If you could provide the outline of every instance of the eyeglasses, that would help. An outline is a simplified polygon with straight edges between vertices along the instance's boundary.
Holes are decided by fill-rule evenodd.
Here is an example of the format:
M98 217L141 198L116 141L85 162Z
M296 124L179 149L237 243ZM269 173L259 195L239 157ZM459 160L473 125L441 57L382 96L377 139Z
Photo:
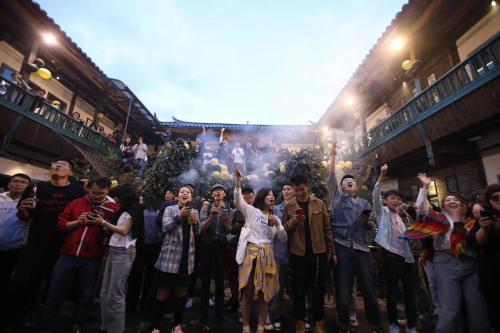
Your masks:
M500 201L500 195L496 194L491 196L490 196L489 200L497 202Z

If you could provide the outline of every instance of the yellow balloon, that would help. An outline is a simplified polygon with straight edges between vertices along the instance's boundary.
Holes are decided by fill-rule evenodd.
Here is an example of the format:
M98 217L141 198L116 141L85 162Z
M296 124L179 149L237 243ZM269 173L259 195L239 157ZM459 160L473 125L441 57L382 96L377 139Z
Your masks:
M408 60L403 61L402 66L402 68L406 71L407 71L411 69L413 65L411 60L407 59Z
M338 166L340 169L344 169L345 167L345 162L342 160L338 162Z
M344 167L347 169L352 169L353 167L353 163L351 161L347 161L344 163Z
M227 165L220 165L220 169L222 173L224 172L228 172L228 168Z
M211 177L218 179L220 179L221 175L222 174L218 171L214 171L213 173L212 171Z
M220 175L221 179L226 180L232 179L231 178L231 176L227 170L223 171L221 171Z
M216 158L212 158L211 160L211 164L214 165L218 165L219 163L218 159Z
M44 79L50 79L52 76L51 72L48 69L44 68L39 68L36 72L37 75Z

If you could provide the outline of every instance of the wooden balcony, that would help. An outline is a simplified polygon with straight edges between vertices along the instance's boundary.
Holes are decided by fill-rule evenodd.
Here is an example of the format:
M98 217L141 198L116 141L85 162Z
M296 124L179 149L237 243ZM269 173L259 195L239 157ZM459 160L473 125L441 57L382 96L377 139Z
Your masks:
M6 93L0 96L0 108L5 108L46 127L55 132L71 140L80 145L86 146L88 148L104 154L115 153L119 153L119 146L113 143L107 138L61 111L53 107L40 98L12 83L8 82L9 86ZM7 119L6 116L1 118Z
M390 160L425 146L422 136L422 131L426 131L426 135L432 142L454 133L478 125L498 116L499 107L495 100L499 99L500 85L500 35L496 35L465 60L450 70L431 86L424 90L382 122L373 128L359 140L342 150L338 155L344 160L354 160L363 159L373 154L383 155L384 160Z

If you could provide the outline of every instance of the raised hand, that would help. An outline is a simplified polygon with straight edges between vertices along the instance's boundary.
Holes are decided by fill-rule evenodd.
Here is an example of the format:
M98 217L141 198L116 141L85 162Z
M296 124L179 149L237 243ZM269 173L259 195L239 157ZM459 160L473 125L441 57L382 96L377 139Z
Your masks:
M333 143L331 148L330 151L330 155L332 156L336 156L337 154L337 144L335 143Z
M381 166L381 175L385 175L384 176L387 174L388 170L388 166L387 164L383 164L385 165Z
M422 184L424 188L428 188L432 181L433 180L424 173L419 173L417 177L420 181Z

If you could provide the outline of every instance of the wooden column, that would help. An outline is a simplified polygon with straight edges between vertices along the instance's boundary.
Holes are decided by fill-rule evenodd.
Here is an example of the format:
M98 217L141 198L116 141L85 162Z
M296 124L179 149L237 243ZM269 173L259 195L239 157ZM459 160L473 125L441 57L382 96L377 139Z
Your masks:
M78 90L75 90L73 93L68 109L68 115L72 116L71 115L73 114L76 101L76 100L78 96Z

